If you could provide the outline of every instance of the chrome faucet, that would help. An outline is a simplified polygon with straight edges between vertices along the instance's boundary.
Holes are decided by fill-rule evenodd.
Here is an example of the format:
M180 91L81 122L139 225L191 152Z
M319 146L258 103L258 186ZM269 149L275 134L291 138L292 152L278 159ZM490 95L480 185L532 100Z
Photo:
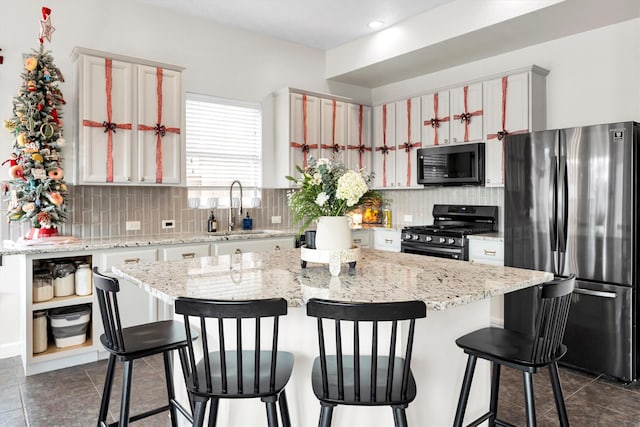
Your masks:
M228 217L228 231L233 231L235 223L235 219L232 213L233 205L233 200L232 196L233 188L234 184L238 184L240 191L239 208L238 213L240 217L240 220L242 220L242 201L243 193L242 186L239 180L234 180L230 186L230 199Z

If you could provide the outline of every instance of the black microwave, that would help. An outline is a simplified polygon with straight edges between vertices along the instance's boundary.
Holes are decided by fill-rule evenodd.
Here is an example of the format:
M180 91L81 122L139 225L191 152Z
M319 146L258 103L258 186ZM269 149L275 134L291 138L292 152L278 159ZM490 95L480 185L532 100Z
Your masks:
M462 143L461 144L441 145L417 149L418 167L418 172L417 182L425 186L436 185L484 185L485 173L485 143Z

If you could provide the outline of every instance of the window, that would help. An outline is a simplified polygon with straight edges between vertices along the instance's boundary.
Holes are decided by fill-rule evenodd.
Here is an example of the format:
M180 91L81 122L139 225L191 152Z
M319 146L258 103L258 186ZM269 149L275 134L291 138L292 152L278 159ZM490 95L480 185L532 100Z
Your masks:
M259 207L262 172L262 134L261 105L188 93L186 99L186 176L189 189L189 207L202 208L229 207L229 187L234 180L240 180L244 191L243 206ZM239 194L234 187L234 197Z

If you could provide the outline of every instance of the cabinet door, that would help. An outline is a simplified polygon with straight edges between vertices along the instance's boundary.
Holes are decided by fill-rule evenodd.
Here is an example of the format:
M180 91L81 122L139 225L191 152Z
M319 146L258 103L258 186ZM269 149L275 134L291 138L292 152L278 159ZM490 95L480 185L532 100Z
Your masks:
M138 102L138 144L137 155L138 173L136 179L141 183L152 184L177 184L181 183L182 147L181 123L182 119L182 104L181 72L148 66L137 66Z
M485 181L487 185L494 186L504 185L504 136L511 134L525 133L529 131L529 102L528 98L529 86L529 73L522 73L491 80L484 83L484 103L486 147Z
M321 99L321 112L320 123L321 127L320 136L320 156L327 158L335 158L345 163L345 152L348 138L347 117L347 103L329 99Z
M292 248L294 247L294 240L291 236L284 238L258 239L241 240L222 242L218 242L214 244L214 252L216 256L249 252L260 252Z
M422 146L421 141L421 130L422 126L421 115L421 102L419 96L405 100L396 102L396 188L418 188L417 179L417 157L416 150Z
M390 188L395 188L395 156L396 152L395 111L395 103L391 103L375 106L373 109L373 171L375 173L373 187L381 189Z
M422 109L422 142L423 146L449 144L450 117L449 112L449 91L444 91L421 96Z
M371 107L358 104L348 104L348 135L347 156L346 165L351 169L364 169L368 172L372 172L372 140L371 136L372 124L372 111Z
M320 99L315 97L297 93L290 93L290 156L289 175L297 177L296 165L306 169L308 156L313 156L318 159L320 151L319 147L320 139Z
M132 178L132 148L134 119L135 85L132 64L109 59L89 56L82 56L80 60L79 117L80 130L79 153L79 174L81 183L129 183Z
M367 229L363 229L359 230L352 230L352 236L353 244L362 248L367 248L371 246L371 237L372 231Z
M131 326L157 320L157 312L155 298L138 286L123 280L119 280L120 290L118 297L119 310L123 327ZM108 252L103 255L102 264L102 272L108 275L112 266L120 264L144 262L145 261L155 261L157 258L157 249L136 249L134 250Z
M397 230L381 229L374 229L374 249L385 250L383 251L400 252L401 250L401 231Z
M450 92L450 110L451 116L450 135L452 143L479 141L483 140L483 102L482 83L477 83L453 89Z

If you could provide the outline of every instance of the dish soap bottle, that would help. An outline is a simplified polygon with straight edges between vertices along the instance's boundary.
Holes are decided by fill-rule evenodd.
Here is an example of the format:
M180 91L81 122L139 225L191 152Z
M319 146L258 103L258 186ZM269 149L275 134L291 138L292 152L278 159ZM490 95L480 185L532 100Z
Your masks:
M245 218L243 220L243 230L252 230L253 224L253 220L250 216L248 211L247 214Z
M208 221L207 227L207 231L211 233L216 232L217 232L217 222L213 211L211 211Z

